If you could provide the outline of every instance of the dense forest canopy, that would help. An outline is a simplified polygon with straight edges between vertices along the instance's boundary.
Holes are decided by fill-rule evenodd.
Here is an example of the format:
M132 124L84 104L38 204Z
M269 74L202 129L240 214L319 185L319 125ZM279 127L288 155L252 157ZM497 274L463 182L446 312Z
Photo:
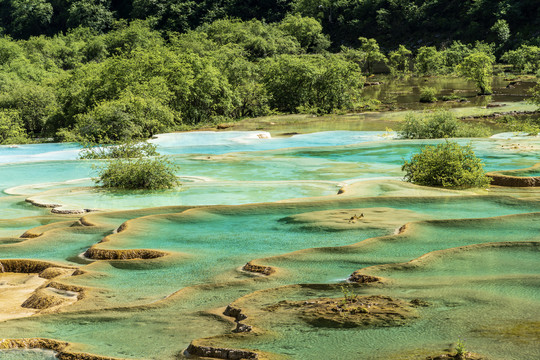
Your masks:
M386 48L397 48L398 43L412 47L427 45L443 45L456 40L469 43L479 40L498 43L507 49L516 47L524 43L531 45L540 45L540 5L538 0L466 0L462 1L430 0L257 0L136 0L129 1L109 0L0 0L0 19L4 34L17 38L24 38L43 34L51 36L81 26L100 32L111 30L117 20L149 19L153 29L164 32L184 32L219 19L236 18L243 20L257 19L270 23L281 21L291 12L317 19L336 46L344 45L351 46L357 45L359 36L374 38Z
M488 93L492 61L509 63L516 72L537 74L540 70L540 7L537 0L507 1L452 1L312 0L224 1L136 0L132 2L99 0L0 0L0 15L3 34L0 38L0 129L7 129L0 137L0 143L26 142L36 138L52 138L63 141L116 142L149 137L156 133L188 128L194 125L276 113L353 111L368 108L371 100L361 97L365 76L374 71L374 63L386 64L393 75L400 76L414 71L417 75L462 74L476 82L481 93Z

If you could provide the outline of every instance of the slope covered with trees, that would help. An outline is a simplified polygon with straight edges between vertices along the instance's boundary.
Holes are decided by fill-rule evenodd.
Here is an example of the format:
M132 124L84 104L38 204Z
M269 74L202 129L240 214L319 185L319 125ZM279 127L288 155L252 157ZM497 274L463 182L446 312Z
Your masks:
M159 0L155 1L143 0L120 1L116 0L0 0L0 18L4 33L16 38L26 38L32 35L53 35L81 26L100 32L108 31L114 27L114 22L120 20L150 19L153 28L163 32L184 32L219 19L236 18L246 21L256 19L271 23L281 21L291 12L315 18L321 22L325 33L329 34L336 46L344 45L351 46L357 45L359 36L374 38L385 47L394 49L400 44L416 47L427 44L434 45L443 45L454 40L469 42L480 40L496 42L506 49L515 48L522 44L539 45L540 6L537 0L477 0L457 1L435 0L276 0L261 1L219 0Z

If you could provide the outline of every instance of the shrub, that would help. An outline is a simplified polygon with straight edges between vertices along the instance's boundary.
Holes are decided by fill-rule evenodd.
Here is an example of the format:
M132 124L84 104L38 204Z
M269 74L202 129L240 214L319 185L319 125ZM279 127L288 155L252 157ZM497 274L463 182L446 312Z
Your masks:
M540 118L531 117L507 116L503 116L496 119L496 122L500 124L504 124L505 129L508 131L518 132L522 132L526 133L531 136L536 136L540 131Z
M436 89L431 87L425 87L420 89L420 102L427 103L432 103L437 101L436 94Z
M448 111L439 111L434 113L425 115L416 115L412 113L407 114L403 127L399 132L399 137L407 139L430 139L456 137L484 137L490 135L490 131L486 126L465 124L457 119L454 114Z
M420 75L431 75L439 73L442 69L443 65L443 58L441 53L437 51L436 47L424 47L419 47L417 55L415 59L415 68L416 72Z
M144 158L140 157L135 159L126 159L122 158L109 161L106 166L100 169L98 176L100 176L93 181L105 188L126 189L130 190L137 189L143 189L152 190L172 188L179 184L178 180L174 173L175 166L163 157L151 158Z
M115 146L106 146L95 144L88 144L83 147L79 154L79 159L105 159L130 158L154 156L160 155L159 154L156 149L157 145L145 142L130 142Z
M429 145L424 147L421 152L413 155L410 161L405 161L402 170L406 172L404 180L420 185L459 188L484 187L488 185L490 181L485 174L482 161L476 157L470 145L462 146L454 142L446 142L433 146Z

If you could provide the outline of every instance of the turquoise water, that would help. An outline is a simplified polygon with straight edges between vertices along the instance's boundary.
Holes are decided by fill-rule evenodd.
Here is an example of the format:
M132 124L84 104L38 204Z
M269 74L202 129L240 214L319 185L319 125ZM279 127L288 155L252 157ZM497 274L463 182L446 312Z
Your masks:
M0 322L1 337L47 337L81 344L81 351L124 358L173 359L194 339L231 333L232 325L215 317L211 312L237 301L250 317L248 323L272 332L259 336L216 338L216 344L263 350L297 359L398 358L396 354L411 351L428 351L424 358L445 349L460 336L467 336L470 349L495 359L536 359L539 351L534 344L521 344L504 334L511 325L524 323L540 312L540 280L537 245L540 238L539 205L532 189L531 200L516 199L510 189L507 196L463 195L443 196L362 197L352 192L343 197L334 195L344 183L362 187L362 181L375 178L383 188L386 180L401 178L400 164L425 145L440 141L398 141L379 132L336 131L267 139L256 136L265 132L197 132L159 136L155 142L180 168L177 174L185 183L180 189L158 192L106 192L90 188L94 161L76 161L77 147L73 144L42 144L0 149L0 189L5 191L0 200L0 220L0 236L0 259L21 258L47 260L80 267L86 274L60 281L90 288L86 298L57 313ZM420 317L404 327L372 328L363 330L315 328L293 318L265 314L260 308L282 300L295 300L342 295L338 287L353 271L362 270L390 280L385 285L356 288L359 294L384 294L405 299L422 298L434 305L418 310ZM525 169L539 162L540 139L462 139L462 145L470 142L489 170ZM157 249L170 254L160 259L121 261L91 261L78 256L107 236L108 241L97 246L104 249ZM96 208L111 211L175 205L169 208L93 213L84 218L97 226L75 226L78 216L49 215L49 211L23 202L26 197L46 203L63 204L66 208ZM340 209L345 227L350 214L375 208L385 209L391 222L373 221L364 227L336 228L327 217L313 213ZM251 275L239 270L248 260L261 265L272 266L278 271L269 277ZM17 239L24 230L37 227L46 233L34 239ZM311 215L312 223L289 222L288 217L300 214ZM25 359L29 352L10 352L13 359ZM508 242L508 248L475 245ZM109 235L126 220L127 228L118 234ZM409 222L406 232L396 237L396 229ZM413 261L412 265L380 266ZM290 198L302 198L298 201L279 202ZM511 148L517 142L524 146Z
M52 360L57 359L54 352L50 351L34 349L35 350L24 350L14 349L12 350L0 350L0 358L4 360Z

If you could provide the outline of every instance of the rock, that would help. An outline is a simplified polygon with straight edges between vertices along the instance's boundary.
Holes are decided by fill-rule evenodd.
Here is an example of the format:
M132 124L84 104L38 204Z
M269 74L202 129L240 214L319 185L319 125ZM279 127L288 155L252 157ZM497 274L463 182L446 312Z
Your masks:
M270 275L274 273L275 271L276 270L269 266L264 266L256 265L250 262L249 262L244 265L242 269L246 271L263 274L264 275Z
M188 355L192 355L204 357L210 357L222 359L258 359L259 357L257 353L249 351L233 349L211 347L209 346L199 346L192 343L188 347L186 351Z
M360 274L355 272L348 278L348 281L352 282L361 283L367 283L380 282L381 278L374 276Z
M229 304L223 313L223 315L235 318L236 321L239 321L247 319L247 316L244 314L242 314L242 310L238 308L233 307Z
M416 307L427 307L431 305L432 304L424 300L420 299L414 299L410 301L411 304Z
M251 332L252 330L252 326L248 325L238 322L236 327L233 331L234 333Z

